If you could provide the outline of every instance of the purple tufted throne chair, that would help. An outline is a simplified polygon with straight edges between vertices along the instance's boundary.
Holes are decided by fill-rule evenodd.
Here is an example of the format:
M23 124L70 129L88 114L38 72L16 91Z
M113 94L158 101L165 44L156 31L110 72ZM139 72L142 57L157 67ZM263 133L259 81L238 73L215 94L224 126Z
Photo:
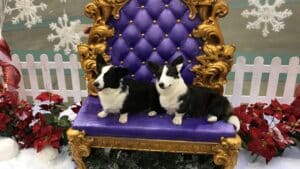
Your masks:
M233 126L222 121L214 123L208 123L205 119L191 118L184 119L182 126L176 126L172 124L171 116L163 115L151 118L144 115L130 116L127 124L119 124L117 116L111 115L104 119L97 118L97 114L102 108L96 92L92 85L95 78L96 56L100 53L108 63L128 68L131 76L137 80L151 82L155 78L146 66L147 61L154 61L164 65L180 55L185 56L185 64L182 71L185 83L209 87L221 92L223 91L223 85L226 81L226 76L232 65L232 59L235 47L224 44L217 18L227 15L227 6L224 0L94 0L85 7L85 14L94 20L93 26L88 30L89 34L88 44L79 44L79 51L82 67L85 71L90 95L83 105L71 129L67 132L73 157L80 169L86 168L82 158L89 156L91 148L107 148L149 151L172 152L206 154L214 154L214 162L218 165L222 165L227 169L233 169L236 162L241 142Z

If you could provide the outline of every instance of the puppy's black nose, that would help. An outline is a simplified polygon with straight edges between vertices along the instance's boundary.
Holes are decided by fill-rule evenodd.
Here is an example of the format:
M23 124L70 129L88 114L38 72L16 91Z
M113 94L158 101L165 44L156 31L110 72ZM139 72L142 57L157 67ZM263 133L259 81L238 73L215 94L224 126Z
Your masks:
M92 84L96 87L99 87L100 83L99 85L99 82L95 82Z
M159 83L159 87L162 89L166 88L164 87L164 83Z

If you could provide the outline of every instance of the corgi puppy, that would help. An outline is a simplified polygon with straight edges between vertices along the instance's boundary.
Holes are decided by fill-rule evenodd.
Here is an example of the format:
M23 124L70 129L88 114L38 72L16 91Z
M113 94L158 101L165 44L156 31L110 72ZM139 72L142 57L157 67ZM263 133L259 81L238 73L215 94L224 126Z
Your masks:
M207 117L207 122L215 122L219 120L225 120L234 125L237 131L240 129L240 123L239 119L235 116L231 115L232 108L230 103L227 98L221 95L217 92L211 89L203 87L191 86L193 85L187 86L182 77L180 72L183 66L184 60L183 56L178 56L174 61L167 65L162 66L156 63L152 62L148 62L148 66L152 72L156 75L156 87L159 94L159 99L162 107L166 109L167 113L171 115L175 115L172 121L175 125L182 125L182 119L185 114L196 117L201 116Z
M102 55L98 55L96 65L98 74L96 79L93 84L95 88L99 91L98 94L101 104L102 102L103 111L98 113L98 117L104 118L110 113L120 113L119 122L125 124L123 123L127 123L128 118L128 114L132 113L136 113L144 111L147 111L149 116L156 116L157 112L162 110L159 100L159 96L154 84L150 83L141 82L131 79L125 77L128 73L128 69L120 67L116 67L112 65L105 62Z

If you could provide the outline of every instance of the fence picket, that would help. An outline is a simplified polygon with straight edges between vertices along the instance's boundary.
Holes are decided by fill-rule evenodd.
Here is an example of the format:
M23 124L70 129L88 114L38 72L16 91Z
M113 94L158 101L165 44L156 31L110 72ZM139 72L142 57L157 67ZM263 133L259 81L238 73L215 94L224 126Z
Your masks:
M67 100L66 85L64 70L64 65L62 57L62 55L58 54L57 53L54 57L56 65L57 65L56 72L58 83L58 88L60 92L60 93L64 99L65 100Z
M263 57L256 57L254 61L253 69L252 73L253 72L251 84L250 89L250 102L254 102L256 101L255 99L259 96L260 88L261 84L262 76L264 65L263 66L264 61Z
M293 101L289 99L292 98L293 98L294 94L295 86L296 88L297 73L299 73L299 71L296 71L299 66L299 57L292 57L291 59L290 57L287 73L287 77L285 86L284 91L283 100Z
M41 62L40 66L41 65L42 74L44 85L46 91L52 91L52 82L50 74L49 64L48 57L48 56L44 54L40 56L41 60L40 62Z
M244 56L237 58L237 64L234 65L235 75L234 81L233 94L231 98L232 104L234 104L234 105L239 103L241 99L243 86L244 74L244 69L241 69L245 66L246 60ZM239 70L238 72L237 74L237 70Z
M281 59L278 57L274 57L271 63L271 65L269 65L270 69L270 73L268 82L267 91L267 97L271 98L275 98L276 96L278 84L279 77L281 64Z
M30 82L31 90L31 96L35 97L34 98L39 94L39 90L37 77L36 68L36 64L35 66L33 55L29 54L27 54L26 57L26 62L22 64L21 63L21 68L24 69L28 69L29 78ZM26 93L27 96L30 96L30 93Z
M80 102L81 98L80 83L80 81L79 76L80 76L79 71L80 68L79 63L77 59L77 56L75 55L71 55L70 57L70 61L72 66L71 67L72 86L73 86L74 95L73 95L75 103L76 102Z

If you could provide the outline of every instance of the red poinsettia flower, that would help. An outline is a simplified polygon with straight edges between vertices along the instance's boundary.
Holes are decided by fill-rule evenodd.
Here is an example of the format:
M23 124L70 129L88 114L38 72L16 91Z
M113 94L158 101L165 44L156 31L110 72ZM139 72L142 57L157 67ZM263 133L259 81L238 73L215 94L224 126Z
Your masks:
M286 104L280 104L278 100L276 99L271 101L271 105L265 109L265 114L267 115L271 115L277 119L280 120L284 117L284 115L291 112L290 106Z
M35 139L33 144L35 148L36 148L38 152L40 151L48 145L52 146L54 148L59 148L60 146L60 140L63 130L60 128L55 128L52 126L49 125L39 129L35 136Z
M32 106L26 101L22 100L18 105L15 111L16 114L19 120L24 120L28 118L32 118Z
M49 125L46 124L46 120L44 116L40 113L36 115L36 118L39 120L33 125L32 130L32 131L34 135L34 141L33 145L37 150L38 152L48 145L52 146L54 148L59 148L60 146L60 141L63 131L61 128L57 128L53 126Z
M292 112L296 117L297 118L299 119L300 117L300 96L298 96L298 98L297 96L293 102L292 102L291 106ZM300 87L299 90L300 92Z
M6 130L7 129L7 125L11 120L11 118L7 115L4 113L0 113L0 132L2 132Z
M250 123L252 119L252 117L248 114L247 113L247 107L249 106L245 105L241 105L240 107L234 108L233 114L237 116L239 118L242 123Z
M80 104L75 104L71 106L71 110L75 113L77 114L81 108L82 106L82 102L78 103Z
M289 125L291 133L292 132L300 132L300 119L296 118L294 115L290 115L289 117L288 115L288 120L286 121L285 122Z
M49 92L42 92L41 94L36 97L36 101L37 100L44 102L42 101L48 101L56 103L62 103L63 101L63 99L60 95Z
M279 148L283 149L287 147L288 145L293 144L294 144L294 142L289 135L289 128L291 128L287 125L285 125L281 123L280 123L274 127L270 130L271 134L272 132L273 138Z
M248 148L248 150L252 152L253 153L263 156L266 160L268 163L276 154L276 144L271 134L267 132L262 132L258 129L256 128L252 128L250 134L251 132L251 138L247 144Z
M250 127L253 128L257 128L262 132L268 132L269 130L269 125L267 120L266 119L255 117L257 118L253 118L253 120L251 122Z

